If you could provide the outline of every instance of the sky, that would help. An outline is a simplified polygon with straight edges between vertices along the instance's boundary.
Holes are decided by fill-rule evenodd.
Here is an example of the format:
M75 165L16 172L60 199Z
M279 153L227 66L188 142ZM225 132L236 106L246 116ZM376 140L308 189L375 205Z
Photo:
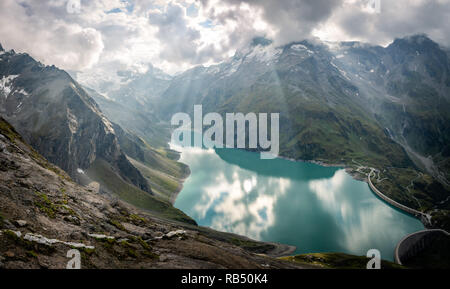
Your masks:
M248 45L254 37L265 37L274 41L274 46L312 38L319 38L324 41L345 41L356 40L387 46L394 38L423 32L442 45L450 47L450 0L232 0L175 0L171 1L151 0L0 0L0 42L5 49L13 49L18 52L26 52L38 60L48 65L53 65L78 74L81 80L116 77L118 71L130 71L137 74L146 72L150 64L170 74L180 72L197 65L207 65L219 62L231 56L238 50Z

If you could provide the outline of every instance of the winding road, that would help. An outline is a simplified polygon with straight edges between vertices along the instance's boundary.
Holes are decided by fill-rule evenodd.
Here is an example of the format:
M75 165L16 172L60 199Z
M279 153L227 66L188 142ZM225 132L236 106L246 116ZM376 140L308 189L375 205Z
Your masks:
M385 201L394 206L413 215L417 217L425 217L427 221L430 220L431 216L420 211L410 208L395 201L385 195L378 190L373 184L371 180L372 173L376 170L373 168L371 168L371 171L368 176L368 184L372 191Z

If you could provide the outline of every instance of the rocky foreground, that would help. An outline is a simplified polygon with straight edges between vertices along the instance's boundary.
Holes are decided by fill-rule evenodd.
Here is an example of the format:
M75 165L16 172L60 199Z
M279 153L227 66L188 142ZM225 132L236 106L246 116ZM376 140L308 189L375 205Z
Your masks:
M0 118L0 268L65 268L69 260L66 253L72 249L78 249L81 254L81 268L308 268L312 265L299 264L274 258L293 252L291 247L275 244L256 242L240 236L218 232L193 225L162 220L146 212L137 209L127 204L104 195L100 195L74 183L65 172L48 162L28 145L6 121Z

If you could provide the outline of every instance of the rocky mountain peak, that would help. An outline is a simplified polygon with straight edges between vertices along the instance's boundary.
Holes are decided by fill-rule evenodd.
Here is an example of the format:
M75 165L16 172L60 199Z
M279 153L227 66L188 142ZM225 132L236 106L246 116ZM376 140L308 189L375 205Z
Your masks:
M4 84L0 92L0 113L22 134L26 141L51 162L62 168L74 179L80 182L86 177L80 172L88 169L98 160L106 161L118 177L144 191L151 192L150 188L147 182L137 169L130 163L122 152L111 124L101 111L97 104L69 74L53 65L45 66L35 60L27 54L14 54L8 53L1 57L9 61L0 61L0 77Z
M424 34L414 35L395 39L392 44L387 47L387 50L393 52L398 51L404 54L431 54L435 53L441 49L438 44L429 38Z

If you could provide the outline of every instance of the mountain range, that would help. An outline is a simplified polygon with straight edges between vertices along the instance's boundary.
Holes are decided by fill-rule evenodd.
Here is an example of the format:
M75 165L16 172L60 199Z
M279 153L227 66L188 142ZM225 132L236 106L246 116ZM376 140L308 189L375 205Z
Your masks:
M194 103L202 103L205 111L232 112L280 112L280 152L282 156L298 160L312 160L330 164L340 164L357 169L372 167L381 171L380 179L386 178L385 182L379 183L390 196L408 205L427 211L438 209L448 210L449 159L450 115L450 63L447 51L424 35L415 35L396 40L386 48L357 42L330 43L307 41L293 43L280 47L274 47L268 40L256 39L250 48L239 52L231 59L215 66L195 68L174 78L170 86L159 98L161 117L179 111L189 112Z
M119 87L104 85L96 87L99 91L81 85L65 72L55 67L42 65L28 55L2 50L0 57L0 112L36 150L50 161L63 169L79 183L116 196L134 204L176 219L192 221L170 206L190 170L178 161L178 154L170 150L167 145L170 135L169 119L176 112L192 113L194 104L202 104L204 112L280 113L280 156L292 159L343 165L358 178L365 177L372 168L378 170L378 177L372 181L394 200L433 215L430 226L449 227L450 130L450 64L449 51L424 35L414 35L395 40L385 47L356 42L335 43L307 40L276 46L269 39L257 38L246 48L236 52L234 56L216 65L195 67L172 77L151 65L146 73L138 75L124 71L117 73L124 80Z
M203 269L222 268L274 269L287 268L293 269L316 268L318 266L305 262L292 262L275 257L292 252L292 248L286 245L258 242L237 235L215 231L184 222L176 222L155 216L119 200L115 200L73 182L67 173L49 162L29 145L24 139L7 121L0 117L0 269L65 269L69 260L67 256L69 250L77 249L81 258L81 269L122 269L126 268L141 269L182 268ZM342 254L344 259L356 261L360 267L369 259ZM395 264L386 262L386 266L391 266L395 268Z
M449 51L424 35L414 35L397 39L385 47L358 42L343 42L337 43L307 40L276 47L269 39L257 38L246 48L236 52L234 56L216 65L195 67L177 75L170 77L152 69L138 78L139 86L132 80L119 90L104 91L113 101L132 109L139 109L166 124L175 112L193 113L194 104L202 104L204 113L251 112L280 113L280 155L291 159L343 165L359 178L366 177L372 167L379 171L378 180L373 180L387 195L403 204L433 214L436 226L449 226L448 219L450 169L449 164L450 112L450 64ZM107 105L100 105L108 117L117 118L116 110ZM123 126L133 128L135 124L122 121ZM161 89L153 90L156 82Z
M195 222L171 206L170 199L180 188L179 181L187 172L185 166L166 157L170 153L152 150L142 139L124 131L116 124L109 121L101 111L97 103L68 73L53 66L44 65L25 53L16 53L12 50L7 52L2 49L0 56L0 114L17 129L26 141L49 161L66 171L70 177L80 184L85 185L98 192L116 196L137 206L168 217ZM156 173L152 170L156 167L163 167ZM152 190L151 184L155 184L156 190ZM153 168L146 167L150 162Z

